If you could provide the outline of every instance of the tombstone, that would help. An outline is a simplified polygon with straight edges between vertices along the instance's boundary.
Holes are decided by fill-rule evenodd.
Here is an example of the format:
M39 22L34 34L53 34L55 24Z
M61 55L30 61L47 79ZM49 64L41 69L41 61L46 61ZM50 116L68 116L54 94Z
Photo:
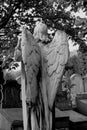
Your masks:
M3 97L2 104L2 108L21 108L22 106L20 96L21 89L21 85L18 84L16 80L10 80L12 81L7 81L6 84L3 85Z
M0 59L0 107L2 107L3 94L2 90L3 91L4 78L3 75L2 62Z
M75 105L76 104L75 101L76 95L84 92L84 87L82 77L78 74L73 74L73 76L72 74L70 78L71 82L71 96L72 104Z
M87 77L85 77L83 78L84 88L84 92L87 92Z

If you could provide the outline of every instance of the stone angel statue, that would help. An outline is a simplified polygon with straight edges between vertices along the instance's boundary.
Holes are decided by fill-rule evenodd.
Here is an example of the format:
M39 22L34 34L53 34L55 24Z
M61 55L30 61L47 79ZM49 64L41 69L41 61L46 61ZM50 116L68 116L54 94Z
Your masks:
M62 77L65 65L67 62L69 54L69 50L67 37L66 33L58 30L55 34L54 38L53 38L52 42L49 43L48 32L47 33L48 30L46 25L42 23L38 23L35 28L34 30L34 34L32 35L28 29L24 27L23 26L21 40L20 39L15 50L15 59L21 59L22 69L21 77L22 93L23 116L24 128L24 130L29 130L27 129L36 130L51 130L52 128L52 110L57 91L58 88Z

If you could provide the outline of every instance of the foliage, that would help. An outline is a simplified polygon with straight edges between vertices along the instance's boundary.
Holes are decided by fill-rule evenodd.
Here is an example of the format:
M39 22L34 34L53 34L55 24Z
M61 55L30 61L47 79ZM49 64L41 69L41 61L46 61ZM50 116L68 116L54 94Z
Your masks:
M72 0L62 0L62 2L57 3L53 4L53 6L46 3L51 0L44 1L46 0L44 0L4 0L0 0L0 46L1 50L0 51L7 49L8 50L10 49L13 53L13 50L17 43L17 37L20 32L20 29L21 25L27 25L32 33L35 25L36 21L41 19L48 25L49 29L54 30L58 29L63 30L69 35L69 38L75 41L75 44L79 44L80 46L80 48L79 49L83 52L87 52L86 39L85 37L87 33L87 29L86 24L87 26L87 21L85 18L83 19L79 17L75 17L75 16L71 14L77 12L81 9L87 14L87 4L86 0L76 0L78 1ZM58 0L56 1L58 2Z
M83 53L79 52L78 56L80 63L81 68L80 66L81 69L81 75L84 76L87 74L87 52Z
M75 55L71 57L68 62L68 68L71 68L67 70L69 71L73 71L72 72L70 75L74 74L72 73L77 73L81 74L81 66L78 56L75 56Z
M70 72L70 75L74 73L81 74L79 75L85 76L87 73L87 53L83 53L79 51L78 50L78 55L75 55L70 58L67 64L66 69L66 71L67 69L69 74Z

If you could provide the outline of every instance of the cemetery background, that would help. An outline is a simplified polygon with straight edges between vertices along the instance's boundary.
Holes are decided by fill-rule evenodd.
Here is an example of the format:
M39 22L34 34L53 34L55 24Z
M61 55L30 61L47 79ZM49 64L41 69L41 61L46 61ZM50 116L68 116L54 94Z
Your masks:
M26 24L26 25L32 33L36 22L37 21L41 19L45 21L52 33L51 35L49 34L51 40L54 34L57 29L62 30L64 30L68 35L69 39L70 39L74 42L75 46L77 43L79 46L77 55L71 57L68 62L66 66L66 70L67 70L69 76L71 76L71 74L76 73L80 74L83 78L86 77L87 71L87 48L86 43L87 25L87 21L86 16L87 8L86 10L87 4L85 0L78 1L76 2L72 0L68 1L61 2L60 1L58 5L55 5L55 9L50 7L43 1L39 0L40 1L31 1L29 2L26 0L26 2L17 0L18 1L13 1L7 0L9 1L0 1L1 3L0 8L1 12L0 25L0 56L2 61L3 59L5 69L10 67L14 62L14 49L16 45L18 40L18 36L20 32L21 23L22 25ZM80 11L81 8L85 14L85 18L83 18L79 16L76 16L72 13L74 12L75 13ZM17 69L17 67L15 68L10 70L14 70L13 71ZM68 11L67 10L68 7L71 7ZM7 57L5 59L3 56L3 55ZM13 63L11 60L8 59L13 59ZM15 13L10 13L8 12L13 12ZM62 99L61 97L60 101ZM54 23L55 20L55 25ZM12 79L12 74L11 77Z

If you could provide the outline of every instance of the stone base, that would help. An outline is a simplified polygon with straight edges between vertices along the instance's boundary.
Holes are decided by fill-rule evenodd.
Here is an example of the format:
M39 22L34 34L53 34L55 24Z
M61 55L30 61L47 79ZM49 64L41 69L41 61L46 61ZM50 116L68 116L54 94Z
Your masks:
M22 109L20 108L12 108L10 109L0 109L0 129L3 130L15 130L13 129L18 130L19 128L17 127L20 127L20 130L23 130L22 116Z

